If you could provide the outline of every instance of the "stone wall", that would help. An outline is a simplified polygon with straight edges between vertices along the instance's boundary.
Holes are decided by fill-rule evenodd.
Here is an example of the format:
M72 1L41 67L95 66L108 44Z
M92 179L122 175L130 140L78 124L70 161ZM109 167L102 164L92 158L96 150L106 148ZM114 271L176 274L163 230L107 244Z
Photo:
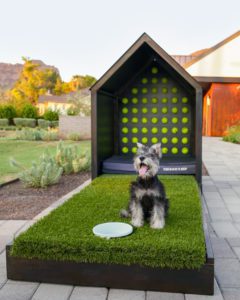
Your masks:
M71 134L79 134L82 140L83 139L91 139L91 119L90 117L72 116L60 116L59 119L59 133L61 137L65 138Z

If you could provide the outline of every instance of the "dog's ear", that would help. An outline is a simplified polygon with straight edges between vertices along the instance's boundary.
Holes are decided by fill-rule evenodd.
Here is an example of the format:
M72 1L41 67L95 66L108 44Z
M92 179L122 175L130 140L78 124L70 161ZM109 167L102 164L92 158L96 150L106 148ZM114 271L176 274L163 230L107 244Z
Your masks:
M140 150L145 148L145 146L143 144L139 143L137 143L138 150L139 148Z
M150 149L156 153L159 157L160 159L162 157L161 144L162 143L158 143L153 145L152 145Z

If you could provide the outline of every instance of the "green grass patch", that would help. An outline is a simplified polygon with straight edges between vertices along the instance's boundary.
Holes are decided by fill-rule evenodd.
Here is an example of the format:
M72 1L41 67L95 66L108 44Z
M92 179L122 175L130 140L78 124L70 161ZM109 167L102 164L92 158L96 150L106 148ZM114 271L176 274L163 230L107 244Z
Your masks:
M98 263L131 265L138 264L144 266L177 268L200 268L205 262L206 255L204 237L202 226L202 215L198 189L195 179L191 176L160 176L166 187L167 194L170 199L170 209L164 230L152 230L147 223L143 227L135 229L132 235L126 237L107 240L96 236L92 232L92 228L96 225L103 222L116 221L130 222L130 220L119 218L119 210L127 206L129 195L129 184L136 177L129 175L105 175L97 178L87 187L49 215L34 225L26 232L20 235L14 242L11 255L19 257L60 260L68 260L77 262Z
M33 161L37 161L43 152L47 149L51 155L55 154L56 148L58 141L51 142L35 141L29 141L7 140L0 140L0 183L17 177L17 173L19 172L19 169L10 166L9 159L12 157L21 164L26 167L30 167ZM90 151L90 141L83 141L79 142L65 141L64 144L68 144L79 145L79 147L83 152Z

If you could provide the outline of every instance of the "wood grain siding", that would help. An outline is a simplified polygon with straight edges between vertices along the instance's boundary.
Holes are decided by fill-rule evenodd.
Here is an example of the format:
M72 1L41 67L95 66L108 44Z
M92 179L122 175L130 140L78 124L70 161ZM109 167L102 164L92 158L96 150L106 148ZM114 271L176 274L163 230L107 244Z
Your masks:
M209 136L223 136L225 131L231 126L234 125L240 121L240 84L238 83L227 84L219 83L213 83L204 98L203 109L203 134ZM207 105L208 97L210 100L210 105Z

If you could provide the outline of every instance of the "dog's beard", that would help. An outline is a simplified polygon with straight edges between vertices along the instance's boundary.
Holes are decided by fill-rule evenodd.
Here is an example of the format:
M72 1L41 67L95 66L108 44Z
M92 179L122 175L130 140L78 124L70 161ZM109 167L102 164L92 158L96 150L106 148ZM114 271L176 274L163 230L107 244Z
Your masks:
M156 164L152 159L146 158L142 161L137 157L134 162L134 166L136 171L138 172L139 176L140 177L144 178L151 177L155 176L157 173L159 168L159 164Z

